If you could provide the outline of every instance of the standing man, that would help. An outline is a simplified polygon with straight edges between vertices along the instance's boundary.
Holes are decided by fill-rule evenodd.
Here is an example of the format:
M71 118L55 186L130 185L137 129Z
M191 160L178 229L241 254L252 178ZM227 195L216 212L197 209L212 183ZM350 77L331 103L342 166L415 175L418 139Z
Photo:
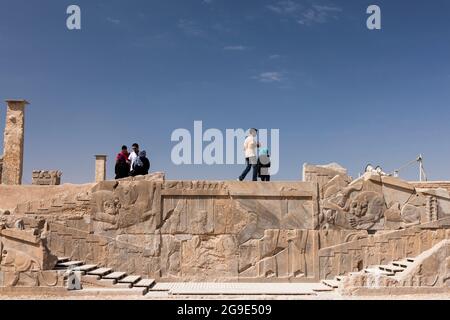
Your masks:
M132 151L130 154L128 159L130 163L130 171L132 174L133 170L134 164L137 158L138 158L139 152L139 145L136 143L135 142L132 146Z
M150 162L146 155L146 151L140 151L139 153L139 157L135 160L133 169L132 174L134 176L143 175L147 175L149 171L150 167Z
M238 180L243 181L252 167L253 169L253 175L252 180L257 181L258 168L257 167L257 148L260 146L256 139L258 129L253 128L249 130L250 135L245 139L244 145L244 149L247 167L245 169L242 173Z
M129 155L126 145L122 146L122 151L118 154L116 158L115 173L116 174L115 179L119 179L124 178L129 176L130 168L129 159L128 161Z

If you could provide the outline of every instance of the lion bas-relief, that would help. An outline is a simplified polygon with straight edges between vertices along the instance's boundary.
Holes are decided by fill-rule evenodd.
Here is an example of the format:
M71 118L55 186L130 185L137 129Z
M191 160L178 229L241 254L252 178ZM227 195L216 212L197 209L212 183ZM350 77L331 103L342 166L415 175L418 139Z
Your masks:
M95 190L92 194L91 207L91 217L96 222L100 229L105 231L123 229L153 219L158 219L161 211L161 183L157 182L139 181L141 182L117 182L112 185L106 184L101 186L99 190Z
M387 209L386 203L382 193L371 190L364 185L365 181L356 181L332 195L326 198L321 201L321 211L319 215L319 224L321 228L325 230L332 229L353 229L360 230L379 229L383 228L384 219L384 214Z

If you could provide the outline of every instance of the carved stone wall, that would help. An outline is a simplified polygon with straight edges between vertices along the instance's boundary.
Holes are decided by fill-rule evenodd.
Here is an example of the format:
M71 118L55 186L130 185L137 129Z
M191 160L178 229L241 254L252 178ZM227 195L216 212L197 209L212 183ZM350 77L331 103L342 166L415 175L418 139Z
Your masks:
M9 217L2 216L0 223L0 287L6 287L25 286L29 287L40 286L51 286L62 285L62 279L56 271L52 271L57 261L57 257L50 252L47 246L48 224L43 220L34 220L35 228L29 228L25 229L25 224L23 219L17 219L14 217Z
M70 217L47 210L45 214L54 218L49 246L60 255L65 255L114 267L119 270L143 274L156 278L174 281L189 280L214 280L235 281L239 279L308 279L314 279L314 254L319 240L317 234L313 231L318 209L314 184L300 182L263 184L259 183L189 181L137 181L123 180L100 182L86 197L86 205L89 198L89 210L84 209L82 204L73 204L79 210L77 216L73 210ZM38 210L31 208L29 214ZM258 196L254 195L256 187Z
M360 272L352 273L342 279L342 284L339 289L340 293L346 295L356 295L385 294L395 294L432 293L447 292L450 288L450 240L448 237L447 240L443 240L434 244L431 248L425 251L415 258L413 262L399 275L391 276L379 274Z
M42 170L34 170L32 173L32 184L35 185L59 185L61 184L61 180L62 172L53 170L54 171Z
M343 243L320 249L318 255L320 267L320 279L332 279L333 277L359 271L370 266L388 264L393 261L417 256L424 251L429 249L441 241L446 239L450 239L450 218L441 220L438 224L431 223L402 230L393 231L374 235L370 235L361 239Z
M421 252L437 241L448 237L448 227L444 222L448 218L450 197L441 190L418 190L402 180L370 173L352 182L344 176L338 174L320 187L314 182L165 181L162 175L152 175L97 183L83 192L62 194L55 198L21 203L15 208L14 215L47 219L50 225L49 248L57 255L110 267L116 270L167 281L315 281L360 269L373 263L379 264Z
M313 182L318 183L320 189L324 184L325 184L335 177L338 176L345 181L350 182L351 178L347 174L347 170L339 165L340 164L332 163L327 165L320 165L304 164L303 167L303 174L302 174L304 182Z
M320 228L324 230L335 229L349 229L374 231L379 230L395 230L433 221L450 215L450 195L446 189L417 189L409 183L396 178L370 173L366 173L360 178L349 183L337 175L322 187L319 221Z

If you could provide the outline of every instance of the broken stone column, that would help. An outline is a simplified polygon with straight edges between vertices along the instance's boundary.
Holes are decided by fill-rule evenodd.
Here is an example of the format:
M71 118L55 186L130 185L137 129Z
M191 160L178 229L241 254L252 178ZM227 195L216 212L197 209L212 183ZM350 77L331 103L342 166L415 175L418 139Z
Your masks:
M29 103L25 100L6 100L7 105L6 122L4 133L4 149L2 174L1 183L7 185L20 185L22 181L23 165L24 141L24 135L25 117L24 119L25 106Z
M96 158L95 167L95 180L96 182L105 181L106 179L106 162L107 156L105 155L96 155L95 158Z
M3 156L0 156L0 185L2 182L2 176L3 160Z

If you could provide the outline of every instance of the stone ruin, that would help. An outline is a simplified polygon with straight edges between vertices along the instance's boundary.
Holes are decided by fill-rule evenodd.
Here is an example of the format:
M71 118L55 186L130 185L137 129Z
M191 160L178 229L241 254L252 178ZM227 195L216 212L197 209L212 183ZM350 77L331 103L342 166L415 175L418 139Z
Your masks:
M44 220L34 219L31 220L32 225L25 225L24 219L18 218L8 215L2 214L0 217L0 287L56 287L58 286L63 287L63 278L57 271L53 270L57 262L57 257L52 254L47 246L47 237L49 230L48 224Z
M218 282L318 282L344 276L354 279L342 282L347 286L345 292L353 294L360 283L371 284L355 276L367 268L417 256L417 268L403 280L381 282L396 289L411 285L448 291L450 280L447 273L449 262L448 241L450 237L450 195L447 189L424 189L397 178L368 173L354 180L341 170L336 170L334 175L327 168L327 174L323 175L323 167L308 166L306 181L292 182L168 181L160 174L93 183L84 192L64 192L63 185L60 193L17 203L10 217L33 219L46 222L48 226L46 244L53 255L83 261L166 282L207 281ZM427 263L429 254L421 258L429 250L435 250L439 259Z
M34 172L33 186L21 186L23 151L24 108L27 102L23 100L9 100L5 136L2 181L0 189L0 292L21 288L35 293L38 288L64 290L65 275L57 270L57 256L166 282L323 282L330 284L344 294L410 293L425 292L449 292L450 284L450 182L412 183L370 171L357 179L352 179L344 168L336 164L321 166L305 164L303 168L303 181L281 182L195 181L169 181L160 173L114 181L105 181L105 156L96 156L96 183L84 185L59 185L60 173ZM88 277L83 277L83 285L89 285ZM398 269L406 270L396 276Z
M61 184L61 180L62 172L60 171L52 170L54 171L42 170L34 170L32 173L32 185L59 185Z
M3 156L0 156L0 184L2 183L2 179L3 163Z
M6 100L7 104L6 121L4 133L4 152L3 157L1 183L8 185L20 185L22 181L23 164L24 144L25 112L25 106L29 104L26 100Z

